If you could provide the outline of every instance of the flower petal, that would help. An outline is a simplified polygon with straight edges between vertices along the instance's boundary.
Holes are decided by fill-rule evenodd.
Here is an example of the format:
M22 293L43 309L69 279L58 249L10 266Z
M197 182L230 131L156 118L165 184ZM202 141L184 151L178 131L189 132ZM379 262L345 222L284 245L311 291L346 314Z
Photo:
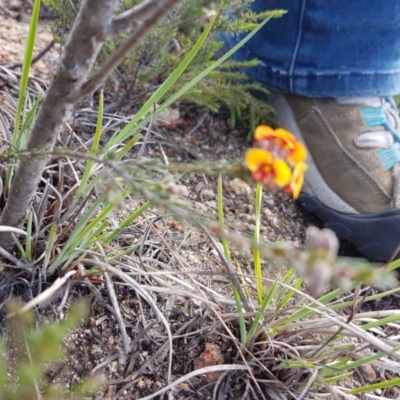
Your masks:
M287 158L291 161L295 163L304 162L307 156L307 151L305 147L302 143L296 141L294 144L294 148L289 153Z
M290 183L290 190L294 199L297 199L299 195L303 185L304 179L304 174L307 169L307 164L303 162L301 162L296 164L295 168L292 175L292 179Z
M263 164L269 164L271 163L273 159L271 154L267 151L263 149L259 148L252 148L254 149L250 149L246 152L245 159L245 163L247 167L251 172L255 171Z
M282 128L277 128L274 133L274 137L282 139L285 143L289 142L293 143L296 142L296 137L290 132Z
M270 137L274 134L275 130L269 126L265 125L261 125L256 128L254 133L254 137L253 137L255 141L261 141L266 139Z
M273 180L276 186L281 187L288 185L292 178L292 173L290 168L288 164L284 161L280 159L275 159L273 162Z
M297 141L295 136L290 132L282 128L274 129L270 127L265 125L261 125L256 128L254 135L254 139L257 144L261 147L266 149L270 149L276 146L279 148L286 149L288 150L288 154L287 159L293 162L301 162L305 160L307 153L306 149L303 144Z

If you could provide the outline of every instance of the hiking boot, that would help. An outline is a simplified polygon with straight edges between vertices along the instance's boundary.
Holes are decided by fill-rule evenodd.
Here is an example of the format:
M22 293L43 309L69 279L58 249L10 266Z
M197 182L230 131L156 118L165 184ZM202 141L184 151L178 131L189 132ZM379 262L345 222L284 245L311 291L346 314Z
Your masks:
M281 125L292 133L305 144L309 152L307 161L309 168L305 177L305 183L298 201L306 210L315 213L324 223L325 227L332 229L340 239L346 239L354 244L361 253L374 260L388 261L396 251L395 258L400 257L397 246L400 242L400 119L393 99L380 97L323 99L283 94L272 94L272 102Z

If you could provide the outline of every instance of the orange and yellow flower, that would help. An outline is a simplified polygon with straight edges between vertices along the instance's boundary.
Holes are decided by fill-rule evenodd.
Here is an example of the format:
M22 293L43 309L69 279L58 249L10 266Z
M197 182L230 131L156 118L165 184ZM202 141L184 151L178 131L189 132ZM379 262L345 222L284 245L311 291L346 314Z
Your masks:
M296 163L305 161L307 153L303 144L297 141L294 135L288 131L282 128L274 129L265 125L261 125L256 128L254 135L255 146L263 148L269 151L277 157L283 159L287 159L292 162Z
M293 134L281 128L275 129L264 125L259 127L255 130L254 139L254 143L255 147L247 151L245 158L245 163L252 175L252 179L257 182L261 182L265 186L269 188L273 186L284 189L288 193L292 194L295 199L299 196L304 180L304 174L307 168L305 161L307 154L306 149L303 144L297 141Z
M277 187L282 188L290 184L292 177L292 173L288 164L283 160L274 158L267 150L260 148L254 148L248 150L245 157L245 161L248 168L252 173L252 178L254 181L263 183L263 185L268 186L274 183Z

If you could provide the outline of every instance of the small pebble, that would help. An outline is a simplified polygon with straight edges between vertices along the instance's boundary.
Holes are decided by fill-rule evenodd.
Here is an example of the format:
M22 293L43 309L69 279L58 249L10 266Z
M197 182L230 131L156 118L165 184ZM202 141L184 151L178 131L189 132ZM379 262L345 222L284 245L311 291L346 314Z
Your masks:
M250 196L250 195L252 191L250 185L238 178L234 178L230 183L231 188L236 195L243 196Z
M215 193L214 191L209 189L204 189L202 193L202 197L206 200L211 200L215 198Z

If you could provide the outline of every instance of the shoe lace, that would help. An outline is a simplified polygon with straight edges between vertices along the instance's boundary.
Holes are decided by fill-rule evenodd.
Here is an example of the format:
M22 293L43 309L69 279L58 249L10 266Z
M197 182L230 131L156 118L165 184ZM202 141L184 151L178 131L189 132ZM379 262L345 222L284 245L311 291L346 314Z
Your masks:
M392 98L375 98L371 99L367 99L363 102L366 106L361 112L367 127L371 129L359 134L355 139L355 145L360 148L371 149L379 149L377 154L386 170L391 170L393 177L393 190L392 207L396 208L400 208L400 119L396 104Z

